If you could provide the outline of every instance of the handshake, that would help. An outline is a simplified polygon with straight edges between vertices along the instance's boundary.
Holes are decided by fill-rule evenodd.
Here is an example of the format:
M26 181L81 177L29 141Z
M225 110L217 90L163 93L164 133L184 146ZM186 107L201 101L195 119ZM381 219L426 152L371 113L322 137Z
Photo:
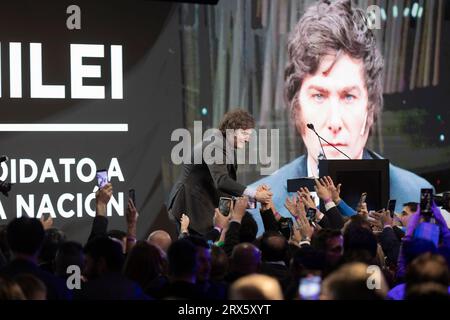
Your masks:
M271 203L273 194L270 190L270 187L264 184L263 185L259 185L256 190L255 199L259 202L263 204Z

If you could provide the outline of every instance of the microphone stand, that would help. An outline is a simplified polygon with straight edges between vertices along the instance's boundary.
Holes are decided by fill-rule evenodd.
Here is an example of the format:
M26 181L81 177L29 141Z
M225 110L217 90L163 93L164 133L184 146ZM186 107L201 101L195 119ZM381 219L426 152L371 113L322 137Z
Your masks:
M324 142L331 146L350 160L352 159L349 156L339 149L322 137L317 133L313 125L311 124L312 125L307 127L312 130L317 136L319 140L320 145L324 154L325 159L327 159L325 154L324 151L323 146L321 140L326 141Z

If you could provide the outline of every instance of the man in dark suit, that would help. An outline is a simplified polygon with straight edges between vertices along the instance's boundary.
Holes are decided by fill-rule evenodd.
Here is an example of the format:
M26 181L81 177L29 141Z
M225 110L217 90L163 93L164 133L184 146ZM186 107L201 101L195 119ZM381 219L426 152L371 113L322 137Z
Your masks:
M183 163L182 171L178 180L173 187L168 199L167 206L170 218L176 223L178 232L181 215L186 214L190 218L189 233L204 235L213 228L213 221L214 209L218 206L220 197L240 196L244 195L256 201L266 200L272 195L270 191L265 189L258 190L244 186L236 181L237 176L236 149L242 149L249 140L255 124L251 115L245 111L238 109L226 113L218 128L211 137L207 138L195 146L191 155L189 163Z

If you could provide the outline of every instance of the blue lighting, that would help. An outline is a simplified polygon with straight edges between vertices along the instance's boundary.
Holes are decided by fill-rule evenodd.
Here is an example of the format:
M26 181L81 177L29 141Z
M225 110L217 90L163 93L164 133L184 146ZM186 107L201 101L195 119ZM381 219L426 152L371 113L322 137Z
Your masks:
M444 134L440 134L439 138L440 142L444 142L445 140L445 135Z
M201 114L204 116L206 116L208 113L208 109L205 107L204 106L201 110Z

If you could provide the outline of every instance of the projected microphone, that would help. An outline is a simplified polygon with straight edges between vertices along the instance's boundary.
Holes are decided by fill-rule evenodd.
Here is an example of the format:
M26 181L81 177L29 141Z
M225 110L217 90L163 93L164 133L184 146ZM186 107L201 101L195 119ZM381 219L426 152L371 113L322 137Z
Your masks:
M308 122L307 127L314 132L317 136L319 140L320 145L322 149L322 151L324 155L325 159L327 159L324 151L322 142L320 141L322 140L342 154L346 157L351 160L351 158L346 154L342 151L326 140L317 133L315 129L313 124Z

